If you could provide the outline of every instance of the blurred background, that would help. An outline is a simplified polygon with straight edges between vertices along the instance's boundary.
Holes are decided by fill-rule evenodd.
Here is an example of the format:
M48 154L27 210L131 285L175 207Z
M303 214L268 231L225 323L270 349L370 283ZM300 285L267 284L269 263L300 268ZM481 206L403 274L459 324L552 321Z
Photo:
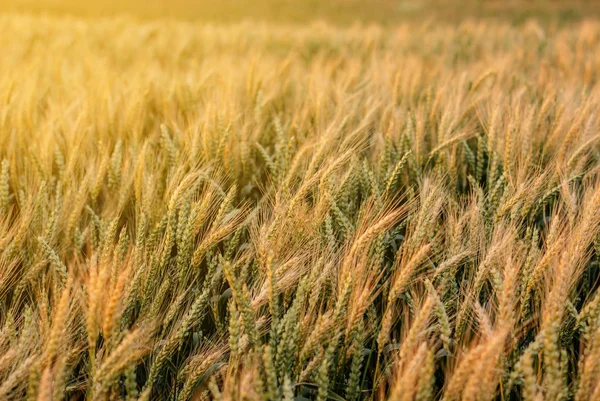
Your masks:
M335 0L101 0L0 0L0 12L17 12L40 13L82 16L97 16L128 15L145 19L151 19L168 17L180 19L222 22L233 22L247 19L299 23L316 20L324 20L332 23L346 25L359 21L366 24L375 23L387 25L407 20L424 19L432 18L436 20L455 22L469 18L490 18L507 20L517 24L533 16L542 22L555 22L561 24L577 21L586 18L597 18L600 14L600 0Z

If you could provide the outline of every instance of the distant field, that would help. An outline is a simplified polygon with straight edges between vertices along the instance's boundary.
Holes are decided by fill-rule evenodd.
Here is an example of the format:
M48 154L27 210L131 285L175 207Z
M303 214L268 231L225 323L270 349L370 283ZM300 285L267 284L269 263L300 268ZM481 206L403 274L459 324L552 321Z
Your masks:
M346 24L358 21L369 23L391 24L401 21L434 18L438 20L454 22L468 18L488 18L501 19L518 22L534 17L544 21L571 22L600 15L600 2L593 0L576 0L572 1L552 0L507 0L503 1L469 0L272 0L220 0L216 1L202 0L195 1L189 0L109 0L101 1L47 0L1 0L0 10L37 12L61 14L67 13L82 16L105 16L125 13L143 18L157 18L170 17L191 20L218 21L238 21L246 18L281 22L304 22L316 19L323 19L333 23Z
M596 2L500 2L284 1L152 2L67 2L48 1L4 3L0 20L0 401L598 401L600 396L600 28Z

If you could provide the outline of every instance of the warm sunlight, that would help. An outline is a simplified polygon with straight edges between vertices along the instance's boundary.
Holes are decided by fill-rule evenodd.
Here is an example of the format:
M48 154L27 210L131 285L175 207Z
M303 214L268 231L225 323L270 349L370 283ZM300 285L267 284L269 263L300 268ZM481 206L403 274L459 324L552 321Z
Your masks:
M600 400L600 81L600 3L592 1L487 1L301 0L140 1L13 0L0 2L0 400L75 401L194 400L255 401Z

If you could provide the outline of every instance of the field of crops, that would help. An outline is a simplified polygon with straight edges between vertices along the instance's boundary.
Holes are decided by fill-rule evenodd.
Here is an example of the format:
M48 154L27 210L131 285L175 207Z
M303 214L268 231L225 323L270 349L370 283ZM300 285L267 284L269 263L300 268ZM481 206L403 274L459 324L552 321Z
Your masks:
M416 18L396 24L341 25L325 22L240 21L199 23L173 18L98 17L12 12L0 16L0 400L177 400L273 401L444 400L599 400L600 392L600 22L592 19L557 23L472 18L458 23Z

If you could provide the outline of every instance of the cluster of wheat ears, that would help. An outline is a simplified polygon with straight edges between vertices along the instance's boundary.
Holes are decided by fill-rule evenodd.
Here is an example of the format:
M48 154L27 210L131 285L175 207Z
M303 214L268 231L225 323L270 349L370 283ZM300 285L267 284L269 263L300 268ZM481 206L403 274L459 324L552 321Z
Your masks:
M0 16L0 400L6 400L397 400L599 400L600 365L600 22L584 22L562 27L542 26L532 20L516 27L499 22L464 22L458 25L414 23L385 28L378 26L335 27L321 23L303 26L252 23L201 25L178 22L7 15Z

